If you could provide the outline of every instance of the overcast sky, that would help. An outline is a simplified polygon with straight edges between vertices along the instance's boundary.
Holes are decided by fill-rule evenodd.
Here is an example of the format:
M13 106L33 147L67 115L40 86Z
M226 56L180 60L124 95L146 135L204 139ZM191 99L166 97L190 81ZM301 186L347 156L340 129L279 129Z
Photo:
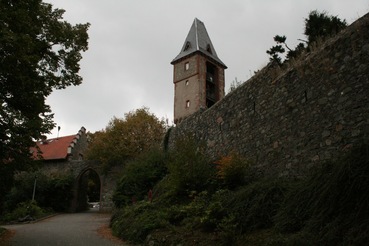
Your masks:
M253 73L266 65L269 58L265 51L274 45L273 37L277 34L286 35L289 46L296 47L299 38L304 39L304 20L311 10L326 11L330 14L346 20L350 24L369 11L368 0L219 0L68 0L44 0L51 3L57 8L65 9L64 19L73 24L90 22L91 26L89 30L89 50L83 54L80 73L83 78L83 84L52 92L47 101L53 110L55 123L61 127L60 136L76 134L83 125L90 133L103 129L113 117L123 118L125 113L145 106L159 118L167 118L171 124L173 117L173 68L170 63L179 53L194 19L198 18L204 23L218 56L229 68L225 71L226 93L233 80L244 81L250 78ZM57 137L56 127L48 137Z

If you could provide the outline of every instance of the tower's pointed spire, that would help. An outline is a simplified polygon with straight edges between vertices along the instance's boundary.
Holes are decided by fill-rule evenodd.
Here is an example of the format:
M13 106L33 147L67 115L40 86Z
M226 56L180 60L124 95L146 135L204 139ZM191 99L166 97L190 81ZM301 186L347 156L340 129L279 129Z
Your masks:
M173 60L171 63L172 64L176 63L179 60L186 57L191 54L196 52L200 52L207 56L225 68L227 68L225 64L219 59L214 48L203 22L196 18L195 19L191 27L186 39L180 52Z

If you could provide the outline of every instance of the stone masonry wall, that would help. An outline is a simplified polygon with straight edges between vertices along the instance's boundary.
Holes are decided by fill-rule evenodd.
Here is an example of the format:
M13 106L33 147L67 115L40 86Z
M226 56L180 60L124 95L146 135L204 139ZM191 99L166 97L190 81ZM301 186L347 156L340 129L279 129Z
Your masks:
M306 170L322 161L336 158L341 153L346 151L363 139L368 139L369 129L369 13L337 35L318 46L311 52L295 62L287 69L281 72L278 68L266 67L261 71L212 107L206 110L199 111L184 120L171 131L169 141L170 147L180 136L189 134L206 143L209 155L214 159L234 151L254 161L257 168L265 174L274 175L303 175Z
M83 158L83 154L85 153L88 146L88 141L86 133L86 130L83 126L76 135L75 140L74 138L73 143L70 144L71 152L68 157L69 160L82 160Z
M83 175L86 171L91 170L95 171L98 175L100 179L100 212L108 212L114 210L114 205L112 199L116 184L119 179L121 171L121 167L116 167L111 170L107 172L103 172L101 165L98 161L82 160L84 161L74 160L69 161L49 162L45 163L45 164L41 170L47 175L52 176L64 175L71 174L75 178L73 190L73 198L71 202L70 212L75 212L77 207L78 200L80 187L80 180Z

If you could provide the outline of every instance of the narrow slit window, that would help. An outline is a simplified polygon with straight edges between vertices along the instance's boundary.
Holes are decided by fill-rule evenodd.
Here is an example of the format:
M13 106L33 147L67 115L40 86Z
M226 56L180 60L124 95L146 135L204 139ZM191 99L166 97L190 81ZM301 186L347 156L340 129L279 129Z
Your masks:
M186 80L185 85L188 86L189 84L189 80Z
M190 49L191 45L190 42L187 42L185 46L183 51L188 51L186 50Z
M207 52L210 52L208 53L212 54L212 51L210 45L208 44L206 48Z
M185 70L187 71L189 68L189 62L186 62L185 65Z
M186 102L186 108L189 108L190 106L190 101L188 99Z

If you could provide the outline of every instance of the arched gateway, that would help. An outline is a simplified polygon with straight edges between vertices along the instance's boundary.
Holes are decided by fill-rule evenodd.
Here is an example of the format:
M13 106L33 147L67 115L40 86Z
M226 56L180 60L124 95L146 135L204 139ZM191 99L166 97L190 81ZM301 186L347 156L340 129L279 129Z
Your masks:
M36 148L31 149L35 160L42 160L44 163L42 171L50 175L59 174L72 175L74 179L72 194L69 211L72 212L77 212L86 209L85 205L89 198L87 198L86 181L88 181L88 176L93 175L96 181L94 185L98 184L99 196L98 201L100 205L99 210L103 212L110 211L113 209L112 195L117 181L119 177L119 170L111 170L104 173L98 161L91 161L83 160L83 156L88 144L86 133L86 130L83 126L80 131L75 135L66 136L50 139L44 139L36 143L39 150Z

